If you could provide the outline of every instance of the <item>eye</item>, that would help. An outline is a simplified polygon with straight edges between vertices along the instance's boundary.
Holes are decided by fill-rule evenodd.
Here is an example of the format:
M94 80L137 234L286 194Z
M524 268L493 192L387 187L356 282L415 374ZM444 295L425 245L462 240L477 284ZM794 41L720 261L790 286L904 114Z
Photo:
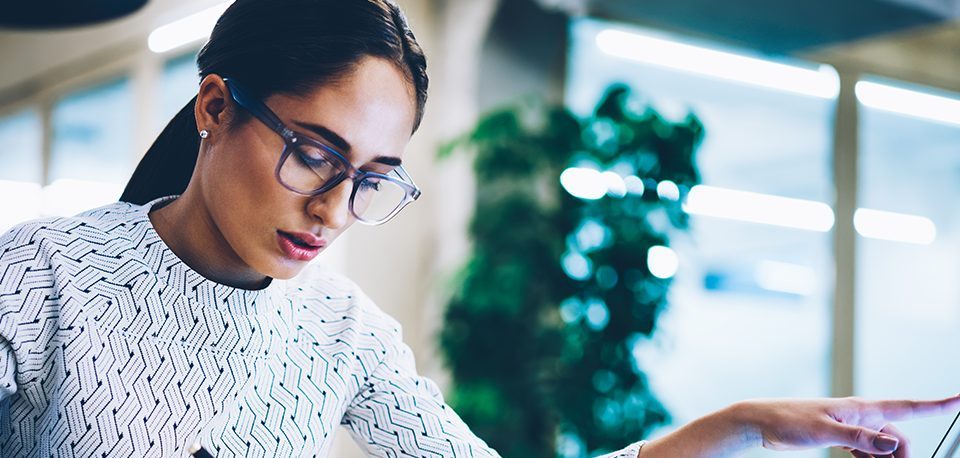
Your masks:
M313 168L321 168L327 166L330 162L327 157L326 153L320 148L310 145L303 144L295 146L294 154L299 162L306 166Z
M367 178L360 182L362 192L363 191L379 191L381 188L381 183L379 179Z

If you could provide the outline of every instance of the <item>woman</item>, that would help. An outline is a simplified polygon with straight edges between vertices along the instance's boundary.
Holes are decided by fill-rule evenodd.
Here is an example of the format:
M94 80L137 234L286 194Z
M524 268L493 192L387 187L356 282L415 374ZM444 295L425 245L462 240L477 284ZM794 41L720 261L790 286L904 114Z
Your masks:
M69 218L51 218L21 224L0 237L0 451L3 456L182 456L196 443L217 456L326 456L336 427L344 424L371 456L496 456L444 403L435 385L417 375L409 348L402 343L399 327L347 279L306 265L353 223L382 224L419 196L419 190L401 165L403 152L422 116L427 88L424 57L398 8L387 0L238 0L223 14L197 61L202 80L197 94L169 124L145 156L119 202ZM712 414L650 443L638 442L611 456L674 457L728 456L751 446L784 449L844 446L855 456L909 456L907 442L890 421L960 409L960 397L935 401L867 401L855 399L745 401Z

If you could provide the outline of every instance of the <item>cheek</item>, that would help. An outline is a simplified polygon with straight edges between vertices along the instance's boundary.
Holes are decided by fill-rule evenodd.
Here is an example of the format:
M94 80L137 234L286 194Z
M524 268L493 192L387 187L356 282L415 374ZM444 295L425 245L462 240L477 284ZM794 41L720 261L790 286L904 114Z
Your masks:
M283 189L274 177L274 170L279 151L271 155L255 142L238 138L231 142L221 145L212 152L205 172L204 186L210 210L224 237L242 257L252 244L261 244L267 236L266 228L275 222L273 213L281 211L285 208L283 200Z
M236 208L238 204L268 201L276 195L279 185L274 178L274 170L280 155L280 147L275 151L255 134L248 132L247 128L241 127L227 134L231 136L212 150L207 173L209 179L204 182L213 184L214 197L228 206ZM257 210L260 205L255 205L252 210Z

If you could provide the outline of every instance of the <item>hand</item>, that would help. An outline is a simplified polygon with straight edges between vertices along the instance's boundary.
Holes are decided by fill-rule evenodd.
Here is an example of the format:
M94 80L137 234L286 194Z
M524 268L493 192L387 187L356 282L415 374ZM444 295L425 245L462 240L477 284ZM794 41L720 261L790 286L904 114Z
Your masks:
M858 398L798 400L756 400L740 402L736 408L744 418L750 435L762 441L762 447L774 450L794 450L811 448L840 447L849 451L856 458L884 457L909 458L909 441L889 422L913 418L946 414L960 410L960 394L949 398L926 401L894 400L871 401Z

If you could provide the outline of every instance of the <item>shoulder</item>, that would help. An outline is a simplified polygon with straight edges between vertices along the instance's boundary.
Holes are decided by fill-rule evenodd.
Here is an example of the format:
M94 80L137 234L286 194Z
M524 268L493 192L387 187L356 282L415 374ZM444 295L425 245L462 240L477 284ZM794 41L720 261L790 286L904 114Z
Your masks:
M343 351L357 364L356 369L367 374L386 360L393 360L408 352L403 342L402 327L397 320L385 312L372 300L363 291L356 283L339 273L320 267L308 267L308 271L304 271L296 278L291 292L299 297L292 298L297 307L297 324L300 328L301 335L318 347L327 351Z
M340 273L319 265L309 266L289 283L291 291L295 292L298 301L303 304L302 310L305 317L319 318L326 320L348 320L354 323L360 332L375 329L386 331L399 336L401 332L401 327L398 321L384 311L352 280Z
M118 202L89 210L71 217L49 217L32 220L18 224L0 236L0 253L9 252L26 247L36 245L42 241L65 245L77 240L92 239L101 241L104 235L116 236L125 231L117 231L137 221L138 217L142 219L142 207L124 202Z
M15 280L13 276L21 276L27 271L36 271L49 268L55 263L54 259L59 253L66 260L76 257L87 251L99 248L104 251L111 247L124 244L123 240L130 240L130 228L140 215L140 207L129 203L117 202L69 217L46 217L17 224L0 236L0 286L5 287Z

